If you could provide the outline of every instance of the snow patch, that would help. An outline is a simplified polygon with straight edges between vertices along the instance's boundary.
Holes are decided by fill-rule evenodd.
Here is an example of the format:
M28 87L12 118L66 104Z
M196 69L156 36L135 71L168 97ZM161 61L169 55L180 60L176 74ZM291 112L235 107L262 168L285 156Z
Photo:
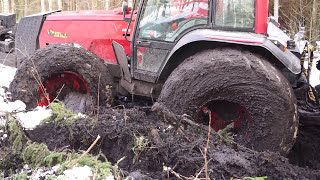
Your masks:
M315 87L315 86L320 84L320 72L316 67L317 60L318 61L320 61L320 51L315 51L314 54L315 60L314 58L313 63L310 75L310 85L314 87Z
M33 129L38 125L40 124L42 120L47 118L51 116L52 112L51 109L47 109L46 107L40 107L38 106L37 108L31 111L27 112L22 112L18 113L15 115L23 127L27 129Z
M1 86L8 87L9 87L10 83L13 79L16 71L16 68L11 67L0 64L0 88Z

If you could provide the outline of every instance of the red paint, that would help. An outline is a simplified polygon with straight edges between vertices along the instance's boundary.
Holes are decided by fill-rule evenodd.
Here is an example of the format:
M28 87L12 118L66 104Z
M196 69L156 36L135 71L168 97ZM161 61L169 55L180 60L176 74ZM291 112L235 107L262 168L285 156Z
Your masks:
M55 99L62 87L65 88L69 88L73 91L83 93L89 93L89 91L85 82L82 77L75 73L73 72L67 71L65 72L56 74L52 76L42 83L42 86L39 87L38 92L39 96L38 103L39 106L48 106L50 102L51 102ZM46 96L46 94L48 94L49 102Z
M108 63L116 64L117 63L111 44L113 41L117 41L119 43L124 47L126 54L131 54L130 47L130 43L125 40L124 35L128 24L123 21L123 17L122 15L111 10L106 10L102 11L90 11L68 12L61 12L52 14L47 17L44 23L39 37L40 47L41 48L45 47L48 42L48 44L57 43L76 43L82 46L82 47L91 51L103 59ZM48 34L49 29L50 30L64 35L68 38L56 37L51 34L53 33ZM129 34L132 35L133 28L136 15L134 15ZM128 18L131 14L127 14Z
M256 0L256 9L255 26L255 32L259 34L265 34L267 31L268 13L268 7L269 3L268 0Z
M207 37L205 38L212 39L223 41L239 42L246 43L262 44L264 43L261 41L252 41L240 39L235 39L225 38L211 37Z

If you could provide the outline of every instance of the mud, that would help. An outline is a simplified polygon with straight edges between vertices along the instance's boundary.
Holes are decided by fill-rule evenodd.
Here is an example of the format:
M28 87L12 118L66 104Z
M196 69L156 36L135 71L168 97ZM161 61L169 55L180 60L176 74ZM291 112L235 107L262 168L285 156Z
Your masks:
M16 74L9 88L12 93L12 100L22 100L27 105L27 109L31 109L37 106L39 82L43 82L54 74L69 71L79 74L84 80L87 83L90 95L94 105L96 104L97 99L99 99L100 105L104 105L108 103L112 102L112 89L108 89L105 87L113 87L113 77L108 73L107 66L103 60L92 53L82 48L77 47L72 44L54 44L38 50L34 54L28 58L24 59L22 63L17 70ZM58 98L60 101L65 98L61 96L67 94L70 88L64 87L61 92Z
M186 113L196 119L201 119L199 116L203 107L207 107L210 102L222 100L238 104L246 108L248 112L249 116L246 123L242 123L241 130L237 133L236 141L248 147L261 151L269 150L275 152L280 152L286 155L294 143L294 135L297 131L298 126L296 102L294 93L289 83L279 70L274 68L265 58L244 49L234 48L217 48L213 50L204 51L194 55L187 59L174 70L164 85L158 101L162 103L174 112L178 114Z
M117 108L108 108L102 107L98 121L85 118L77 120L72 126L72 137L68 128L64 128L58 127L53 124L44 124L31 131L25 131L30 139L37 142L45 142L51 150L66 151L71 149L78 150L86 150L95 139L98 134L102 137L101 141L94 147L91 153L96 154L101 150L114 165L121 157L126 157L119 165L125 176L133 176L139 179L177 179L177 177L170 172L163 171L163 166L171 167L173 171L187 177L194 177L200 172L200 177L205 177L203 169L204 165L204 159L201 150L203 153L207 142L207 131L202 130L207 126L198 125L198 126L183 122L182 116L176 116L162 111L162 115L159 116L148 107L135 106L131 108L122 108L125 106L120 106ZM290 164L288 159L276 153L268 152L257 152L242 146L235 143L226 143L221 140L220 136L212 131L208 152L208 163L210 179L224 179L249 177L266 176L270 179L320 179L320 171L307 168L303 168ZM136 146L137 139L143 139L143 146L139 147ZM170 124L170 118L177 118L176 124Z
M297 140L288 157L290 161L293 165L296 165L302 167L308 167L312 169L320 169L320 158L319 154L320 150L320 126L301 125L299 128L299 131Z

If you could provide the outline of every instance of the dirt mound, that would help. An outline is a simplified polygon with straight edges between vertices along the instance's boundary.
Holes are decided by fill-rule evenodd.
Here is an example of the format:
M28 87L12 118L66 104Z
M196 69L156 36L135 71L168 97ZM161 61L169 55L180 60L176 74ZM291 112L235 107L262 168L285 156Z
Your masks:
M69 149L86 150L99 134L102 138L90 153L96 154L102 151L110 162L115 163L120 159L124 157L126 158L118 164L123 171L125 176L129 175L134 176L138 179L177 179L178 174L187 177L196 177L198 173L200 177L205 177L205 171L204 166L205 162L203 154L207 145L208 133L205 126L192 123L186 117L174 115L164 111L158 111L159 116L152 112L150 107L140 107L124 108L124 106L118 106L118 108L101 108L98 120L91 118L80 118L69 127L62 127L52 123L44 124L31 131L26 131L26 133L31 140L38 142L43 142L47 144L50 150L66 151ZM283 157L278 154L269 152L257 152L231 142L229 142L230 134L226 132L217 133L211 132L207 155L208 168L208 172L211 179L223 179L251 177L261 177L266 176L270 179L320 179L320 171L307 168L301 168L289 163L288 159ZM176 123L171 123L174 118ZM162 171L165 167L168 171Z

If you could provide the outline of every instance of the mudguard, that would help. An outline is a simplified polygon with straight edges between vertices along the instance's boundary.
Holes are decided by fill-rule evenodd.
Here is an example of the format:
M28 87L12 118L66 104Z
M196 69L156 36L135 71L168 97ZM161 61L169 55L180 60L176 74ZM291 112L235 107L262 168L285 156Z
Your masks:
M22 60L23 59L30 56L35 50L39 49L39 36L43 22L44 22L46 16L53 13L59 11L51 11L53 12L48 12L27 16L22 18L19 23L17 28L15 42L15 50L17 61L16 67L17 65L17 67L21 64Z
M232 32L220 31L208 29L199 29L190 32L184 36L177 42L175 46L167 57L165 61L164 66L161 67L160 72L160 77L162 76L163 70L172 56L181 48L186 45L193 42L204 41L217 42L221 42L251 46L261 47L267 49L271 53L284 65L294 74L300 74L301 70L300 60L293 54L289 51L283 51L271 42L265 35L252 33L248 32Z

